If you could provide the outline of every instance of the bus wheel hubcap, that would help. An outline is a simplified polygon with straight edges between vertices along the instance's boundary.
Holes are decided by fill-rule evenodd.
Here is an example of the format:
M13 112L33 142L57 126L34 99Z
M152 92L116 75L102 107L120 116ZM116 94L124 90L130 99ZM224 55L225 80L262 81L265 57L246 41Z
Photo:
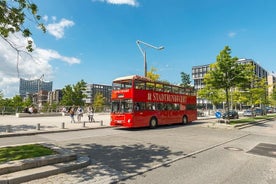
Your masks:
M155 127L156 125L156 121L157 120L153 119L151 121L151 125L150 123L151 127Z

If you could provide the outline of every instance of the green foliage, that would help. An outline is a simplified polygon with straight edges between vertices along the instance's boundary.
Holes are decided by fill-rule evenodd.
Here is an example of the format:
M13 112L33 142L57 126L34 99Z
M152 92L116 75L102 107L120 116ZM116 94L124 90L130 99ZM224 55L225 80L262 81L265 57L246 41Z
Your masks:
M32 105L32 101L31 98L27 97L29 98L25 99L25 101L23 103L24 106L27 107L31 106Z
M94 101L93 105L96 112L100 112L103 111L105 99L102 93L96 93L94 97Z
M184 72L179 73L181 74L181 82L180 86L188 87L192 85L189 84L191 84L190 77L190 75Z
M61 102L62 105L69 106L77 105L78 106L82 106L84 105L84 101L83 100L86 96L83 92L86 88L86 81L85 83L83 79L76 84L72 86L70 85L66 85L65 88L62 89L63 96Z
M12 103L14 107L19 107L23 105L23 98L22 100L21 96L17 95L12 98Z
M246 70L246 69L245 65L240 64L237 62L238 58L236 57L232 58L230 54L231 54L231 50L227 45L220 53L217 57L217 59L215 63L211 64L211 70L205 75L204 80L205 83L210 85L218 89L222 89L226 90L232 88L230 87L235 87L241 84L247 83L249 82L248 77L248 76L251 71Z
M270 100L271 105L276 106L276 85L275 87L274 85L273 90L269 98Z
M216 62L210 65L210 69L211 69L204 77L204 83L210 88L217 90L221 90L221 89L225 91L225 94L227 109L229 109L229 93L230 89L235 87L249 83L250 79L248 76L252 76L252 70L248 69L247 65L242 65L237 62L238 58L236 57L231 57L231 49L227 46L225 46L225 47L220 53L217 57Z
M147 77L153 80L154 81L158 81L160 77L160 75L154 72L158 71L157 70L157 69L153 67L150 69L151 70L147 72Z
M14 44L7 40L10 33L12 33L21 32L23 37L27 38L31 36L31 34L32 34L30 30L24 26L24 23L28 20L34 21L43 32L47 32L45 26L41 23L39 23L41 16L37 14L38 10L38 8L36 4L32 3L28 0L16 0L10 1L4 0L0 0L0 36L6 41L14 48L15 48ZM33 52L32 41L28 40L26 48L29 52Z
M212 104L216 106L222 102L225 98L225 95L224 90L220 89L219 90L212 88L209 86L205 86L205 87L201 89L197 92L197 96L200 98L202 98L206 99L212 103Z

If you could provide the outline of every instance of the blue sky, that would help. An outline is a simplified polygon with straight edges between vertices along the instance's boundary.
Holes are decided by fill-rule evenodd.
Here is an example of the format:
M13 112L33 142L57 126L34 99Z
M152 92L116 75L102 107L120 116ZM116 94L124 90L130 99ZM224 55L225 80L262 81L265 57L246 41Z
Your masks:
M111 85L113 79L122 76L135 74L144 75L144 64L143 57L136 44L137 39L156 46L164 45L165 49L160 51L141 45L147 53L148 70L152 67L156 68L161 80L166 80L176 84L181 82L180 72L191 74L192 66L207 64L215 62L217 54L227 45L231 48L233 57L253 59L268 71L275 71L276 43L276 0L270 0L79 0L32 0L39 6L39 12L48 31L45 35L31 23L25 24L31 27L32 36L36 49L32 54L33 58L27 55L21 54L18 74L16 68L16 53L0 38L0 88L6 97L11 97L18 94L18 76L29 79L38 78L44 74L44 80L53 82L53 89L60 89L69 84L74 84L82 79L88 83L95 83ZM16 45L24 45L24 39L20 39L20 34L10 38L16 42L20 42Z

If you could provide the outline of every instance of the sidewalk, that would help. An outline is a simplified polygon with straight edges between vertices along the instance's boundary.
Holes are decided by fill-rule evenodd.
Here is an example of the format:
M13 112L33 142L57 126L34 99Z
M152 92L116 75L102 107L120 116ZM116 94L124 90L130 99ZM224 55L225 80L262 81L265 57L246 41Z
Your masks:
M75 130L86 129L100 128L109 127L110 119L110 113L95 113L94 118L96 122L88 122L88 116L84 115L81 122L77 122L76 117L75 118L76 123L70 123L71 119L69 116L65 116L43 117L25 117L19 118L14 115L8 115L0 116L0 137L12 136L21 135L28 135L42 133L69 131Z

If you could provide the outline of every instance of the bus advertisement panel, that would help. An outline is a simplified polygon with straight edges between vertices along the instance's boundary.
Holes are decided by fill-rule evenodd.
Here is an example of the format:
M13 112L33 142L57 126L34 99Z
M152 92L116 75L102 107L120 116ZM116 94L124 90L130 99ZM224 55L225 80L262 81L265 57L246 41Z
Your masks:
M111 121L110 126L135 127L144 127L148 126L154 128L159 125L179 123L185 124L193 121L197 119L196 100L196 96L192 88L185 88L178 86L160 82L154 81L148 78L135 75L133 76L121 77L113 81L113 87L111 99L112 100Z

